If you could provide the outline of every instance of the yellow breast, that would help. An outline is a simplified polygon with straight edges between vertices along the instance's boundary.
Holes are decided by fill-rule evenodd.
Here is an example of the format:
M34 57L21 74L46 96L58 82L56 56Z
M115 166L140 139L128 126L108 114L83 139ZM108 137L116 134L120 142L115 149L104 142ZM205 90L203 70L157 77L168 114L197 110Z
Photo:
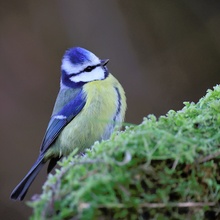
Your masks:
M84 107L80 113L63 129L53 147L53 155L55 152L64 155L68 154L77 148L79 153L86 148L92 146L94 142L100 140L108 138L113 131L115 124L123 122L126 108L125 94L123 89L117 80L111 74L104 80L89 82L82 87L86 97L86 103Z

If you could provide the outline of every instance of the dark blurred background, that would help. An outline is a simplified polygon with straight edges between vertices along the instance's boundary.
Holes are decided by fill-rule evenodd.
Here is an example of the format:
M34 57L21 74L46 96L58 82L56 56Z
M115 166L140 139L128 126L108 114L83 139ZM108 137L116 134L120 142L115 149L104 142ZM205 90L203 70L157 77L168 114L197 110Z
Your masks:
M0 130L1 149L0 170L0 219L28 219L32 210L27 207L24 202L15 202L8 199L13 188L27 172L38 155L39 147L47 125L59 87L60 67L62 55L67 48L74 46L84 47L92 51L100 57L110 59L108 66L111 72L120 80L126 91L128 106L126 122L137 124L141 122L143 117L149 114L161 115L166 113L169 109L179 110L183 107L183 101L197 101L207 90L220 82L220 1L192 0L188 1L138 0L115 1L109 0L92 0L74 1L64 0L44 1L24 0L16 1L0 1L0 99L1 103L0 114L1 125ZM40 193L42 185L46 178L45 170L42 171L27 194L27 200L36 193Z

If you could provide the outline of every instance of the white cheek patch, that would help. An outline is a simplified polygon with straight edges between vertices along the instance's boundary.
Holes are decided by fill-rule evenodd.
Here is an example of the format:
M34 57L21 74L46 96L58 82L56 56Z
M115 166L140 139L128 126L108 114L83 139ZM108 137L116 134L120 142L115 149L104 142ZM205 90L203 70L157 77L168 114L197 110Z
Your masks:
M90 82L96 80L101 80L105 78L105 74L103 68L99 67L96 67L95 69L90 72L82 72L81 74L74 76L73 75L70 79L71 81L76 83L79 82Z

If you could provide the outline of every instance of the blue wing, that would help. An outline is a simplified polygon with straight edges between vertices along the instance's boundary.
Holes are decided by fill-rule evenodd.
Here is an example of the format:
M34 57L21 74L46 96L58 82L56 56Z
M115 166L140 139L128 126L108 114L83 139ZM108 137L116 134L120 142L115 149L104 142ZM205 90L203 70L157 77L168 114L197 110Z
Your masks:
M83 92L81 89L80 92L71 100L56 114L52 116L50 121L42 143L40 152L43 154L47 151L50 146L55 140L58 136L64 127L80 112L83 108L86 102L86 99L84 94L83 96Z

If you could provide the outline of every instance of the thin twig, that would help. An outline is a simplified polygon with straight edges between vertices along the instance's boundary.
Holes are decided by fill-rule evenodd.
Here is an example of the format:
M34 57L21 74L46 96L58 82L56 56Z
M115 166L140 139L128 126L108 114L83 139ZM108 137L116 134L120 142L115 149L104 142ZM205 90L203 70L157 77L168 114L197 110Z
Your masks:
M172 170L175 170L178 164L179 160L179 158L177 158L174 162L172 168Z
M139 207L142 208L162 208L171 207L186 208L199 207L210 206L214 206L217 204L214 202L183 202L181 203L145 203L139 204ZM117 204L111 203L113 204L107 204L99 206L99 208L124 208L128 206L124 204Z
M219 157L220 155L220 151L218 151L214 153L207 156L203 157L197 160L199 161L196 162L200 163L204 163L216 158L217 157Z
M141 207L155 208L172 207L177 207L181 208L188 207L188 208L193 207L199 207L210 206L214 206L217 204L214 202L203 202L205 203L201 202L183 202L181 203L147 203L141 204Z

